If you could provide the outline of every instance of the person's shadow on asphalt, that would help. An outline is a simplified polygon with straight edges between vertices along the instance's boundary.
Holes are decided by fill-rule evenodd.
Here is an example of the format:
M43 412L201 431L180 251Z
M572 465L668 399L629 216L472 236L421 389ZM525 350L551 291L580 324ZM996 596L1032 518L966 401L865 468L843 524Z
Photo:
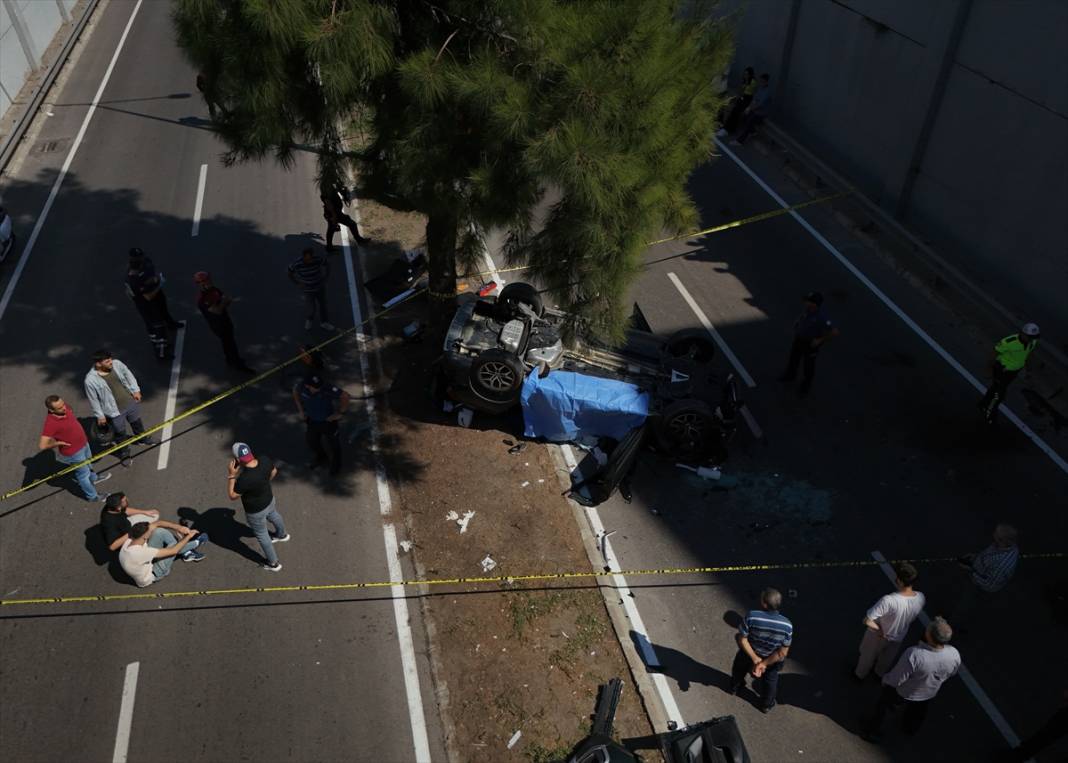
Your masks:
M727 691L730 685L730 675L699 662L684 653L669 647L657 644L651 644L660 662L659 668L649 668L650 673L660 673L675 680L680 690L684 692L689 691L691 684L698 684L717 687ZM633 631L632 639L636 638Z
M91 555L97 567L106 565L109 573L116 582L131 586L132 582L122 569L118 561L118 553L110 551L106 544L101 524L95 524L84 530L85 540L85 548Z
M190 507L180 507L177 512L180 520L188 520L193 529L209 534L210 544L233 552L260 565L265 561L261 555L250 548L243 542L243 538L254 538L255 536L249 528L235 519L235 509L225 507L215 507L200 512Z

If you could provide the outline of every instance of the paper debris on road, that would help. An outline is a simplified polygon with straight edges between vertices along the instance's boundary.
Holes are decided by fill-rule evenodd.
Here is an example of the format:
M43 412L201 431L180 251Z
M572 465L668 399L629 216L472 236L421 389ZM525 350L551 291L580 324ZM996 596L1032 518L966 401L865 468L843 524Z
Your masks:
M521 736L521 730L517 730L512 736L507 744L507 749L510 749L517 743Z
M466 532L469 523L471 519L475 514L475 511L471 510L464 513L464 515L457 520L461 534Z
M524 488L530 485L530 482L528 481L523 481L525 482L521 483L520 487L524 487Z
M481 561L481 565L484 572L488 572L494 569L498 564L488 555Z
M408 552L412 549L413 545L412 541L408 540L404 540L399 543L400 548L404 553Z

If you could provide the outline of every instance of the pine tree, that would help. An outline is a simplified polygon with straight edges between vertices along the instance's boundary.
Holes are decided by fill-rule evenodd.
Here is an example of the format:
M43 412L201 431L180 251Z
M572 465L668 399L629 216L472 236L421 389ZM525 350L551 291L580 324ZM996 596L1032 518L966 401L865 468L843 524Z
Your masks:
M681 232L696 223L696 211L684 188L688 175L708 154L720 100L715 85L731 54L729 30L689 2L645 0L178 0L174 15L180 45L207 78L222 109L217 121L231 162L271 156L290 163L296 144L312 144L318 152L320 182L327 186L343 176L346 161L355 161L362 195L392 207L426 214L431 295L445 306L455 293L456 264L474 262L483 232L496 225L509 231L507 252L510 262L531 265L528 277L550 290L559 306L582 317L599 333L615 336L626 323L622 299L637 271L645 242L664 230ZM354 152L344 152L338 127L356 122L367 132L367 142Z

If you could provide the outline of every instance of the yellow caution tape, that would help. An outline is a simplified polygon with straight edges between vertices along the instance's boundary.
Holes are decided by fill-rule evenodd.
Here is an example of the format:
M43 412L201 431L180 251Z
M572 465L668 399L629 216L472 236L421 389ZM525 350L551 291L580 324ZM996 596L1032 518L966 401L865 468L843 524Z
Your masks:
M256 384L303 358L306 352L301 353L246 381L230 388L199 404L100 452L81 462L73 464L21 487L7 492L0 496L0 501L6 500L56 478L70 473L124 448L147 436L162 430L169 425L189 417L252 385ZM415 289L413 293L387 308L365 319L361 324L341 331L332 337L310 348L309 352L318 350L342 339L358 331L373 320L384 315L394 308L410 300L421 293L424 289Z
M372 581L326 584L238 588L152 593L148 592L0 600L0 607L54 604L151 600L243 594L341 591L402 586L466 585L485 584L507 584L561 580L608 578L618 575L627 577L774 571L867 567L876 566L882 563L874 560L783 563L624 570L613 572L584 571L493 576L464 577L395 581ZM1067 555L1061 552L1022 554L1021 559L1063 559ZM918 564L926 564L956 561L955 557L897 560Z
M803 202L791 206L779 208L722 224L713 227L647 242L646 246L652 246L672 241L716 233L773 218L810 206L827 202L850 195L853 191L844 191ZM503 273L522 271L530 269L530 265L499 268L494 271L481 271L463 276L468 278L483 277ZM645 268L660 261L655 261L650 263L645 263Z

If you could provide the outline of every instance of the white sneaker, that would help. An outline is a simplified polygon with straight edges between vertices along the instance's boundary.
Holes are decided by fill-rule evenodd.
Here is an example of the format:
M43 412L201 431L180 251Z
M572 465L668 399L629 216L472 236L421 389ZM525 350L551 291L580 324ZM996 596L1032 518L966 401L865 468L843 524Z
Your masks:
M281 543L288 542L291 538L291 534L287 534L284 536L279 537L277 536L271 536L271 543Z
M274 565L266 564L262 565L263 569L273 572L278 572L282 570L282 566L280 562Z
M304 324L305 331L306 330L310 330L312 326L312 321L309 319L307 319Z
M332 324L325 321L320 323L321 328L327 331L335 331L336 327Z

